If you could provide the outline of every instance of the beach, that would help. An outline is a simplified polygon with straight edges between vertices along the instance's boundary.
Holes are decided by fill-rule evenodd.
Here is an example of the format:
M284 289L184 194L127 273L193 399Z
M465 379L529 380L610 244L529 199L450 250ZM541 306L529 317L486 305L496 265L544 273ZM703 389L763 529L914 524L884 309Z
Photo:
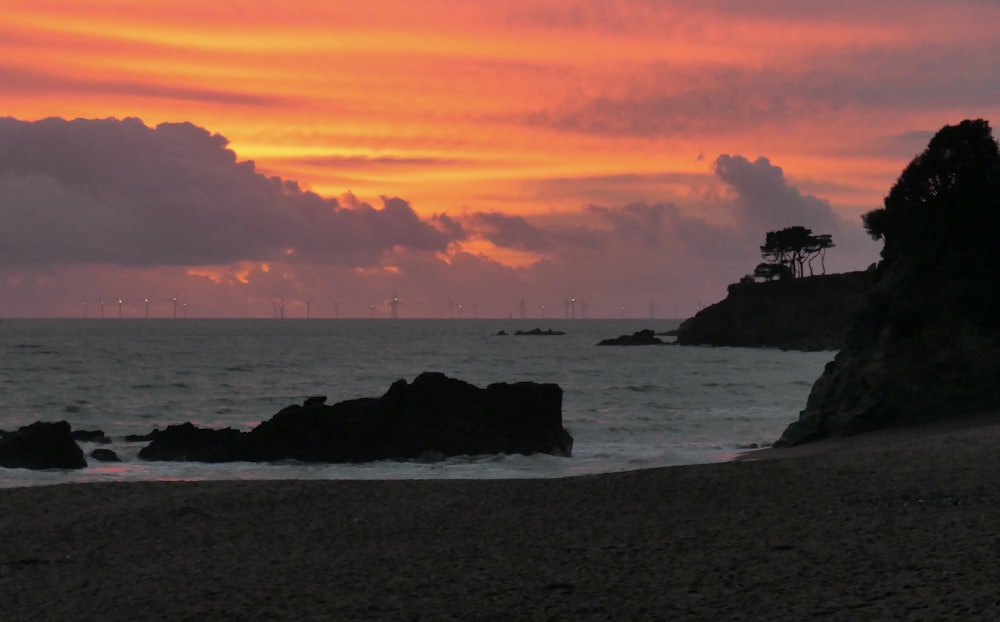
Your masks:
M764 620L992 620L1000 618L1000 427L994 417L817 444L811 448L766 451L726 463L653 469L561 479L499 480L149 482L42 486L0 490L0 621L9 622L51 620Z

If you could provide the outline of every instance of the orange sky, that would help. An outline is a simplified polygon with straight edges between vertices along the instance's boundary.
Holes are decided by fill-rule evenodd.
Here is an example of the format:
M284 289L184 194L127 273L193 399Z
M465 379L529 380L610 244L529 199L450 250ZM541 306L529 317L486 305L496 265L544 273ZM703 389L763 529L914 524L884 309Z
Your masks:
M259 171L294 181L328 198L348 193L376 205L381 195L404 197L419 216L497 212L531 218L537 223L569 225L587 221L586 205L618 207L637 202L674 204L683 215L716 225L737 222L714 199L731 194L712 166L720 154L766 157L800 193L824 199L845 221L877 206L898 173L938 127L970 117L996 118L999 107L1000 4L989 2L842 2L828 8L790 1L745 2L449 2L438 0L361 3L294 0L270 2L7 0L0 29L0 114L21 120L138 117L148 126L183 120L225 137L240 160L254 160ZM469 238L460 248L522 266L540 255ZM714 280L702 295L720 291ZM684 300L687 311L700 301Z

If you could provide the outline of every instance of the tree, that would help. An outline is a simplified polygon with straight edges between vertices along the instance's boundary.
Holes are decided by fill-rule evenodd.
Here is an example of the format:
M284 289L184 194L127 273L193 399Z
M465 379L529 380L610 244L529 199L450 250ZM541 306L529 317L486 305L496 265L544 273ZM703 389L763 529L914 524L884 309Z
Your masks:
M943 256L964 257L972 263L993 247L1000 223L1000 152L986 120L964 120L957 125L944 127L933 137L924 151L910 162L884 200L884 207L866 213L862 218L865 229L876 240L884 240L883 264L888 265L904 256L920 270L931 269Z
M794 273L787 265L772 263L761 263L756 266L753 275L754 277L768 281L776 279L794 278Z
M810 275L813 275L812 266L812 262L818 254L820 259L822 274L825 274L825 255L827 250L834 247L831 234L822 234L814 236L815 244L815 249L812 253L809 258Z
M825 275L825 251L835 246L830 234L813 235L810 229L801 226L800 225L766 233L765 244L760 247L763 258L770 261L759 265L755 271L755 276L769 280L774 278L801 277L805 276L805 267L808 266L810 276L814 275L812 262L816 257L820 257L822 270Z

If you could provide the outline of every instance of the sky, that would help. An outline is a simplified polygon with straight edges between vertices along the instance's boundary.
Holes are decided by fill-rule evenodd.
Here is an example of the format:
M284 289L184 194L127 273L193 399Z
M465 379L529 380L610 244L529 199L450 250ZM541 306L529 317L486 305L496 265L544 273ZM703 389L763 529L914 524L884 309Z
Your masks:
M798 224L834 236L826 271L861 270L877 260L880 246L864 234L859 215L878 207L904 167L940 128L967 118L1000 119L1000 4L992 0L847 0L820 4L789 0L633 0L409 1L4 0L0 22L0 317L237 317L454 317L596 317L683 318L725 297L727 285L754 271L766 232Z

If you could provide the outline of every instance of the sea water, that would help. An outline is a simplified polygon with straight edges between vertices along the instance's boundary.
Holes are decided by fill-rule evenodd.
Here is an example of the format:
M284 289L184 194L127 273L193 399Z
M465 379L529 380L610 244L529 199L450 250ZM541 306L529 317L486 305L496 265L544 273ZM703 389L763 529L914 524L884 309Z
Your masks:
M122 463L101 463L89 458L87 469L39 471L0 468L0 487L98 481L237 479L356 479L556 477L725 460L744 450L771 444L804 406L810 387L834 353L676 346L599 347L597 341L647 328L662 332L678 326L674 320L354 320L91 319L61 320L4 319L0 321L0 429L10 430L40 420L67 420L75 429L104 430ZM398 379L412 380L422 371L438 371L483 387L494 382L532 381L554 383L563 387L563 424L575 439L573 457L503 455L458 457L435 463L385 461L359 465L142 462L137 453L146 443L127 443L123 437L189 421L199 426L248 430L284 407L315 395L327 395L327 403L381 395ZM565 332L554 336L514 336L514 331L536 328ZM97 444L80 443L87 455Z

